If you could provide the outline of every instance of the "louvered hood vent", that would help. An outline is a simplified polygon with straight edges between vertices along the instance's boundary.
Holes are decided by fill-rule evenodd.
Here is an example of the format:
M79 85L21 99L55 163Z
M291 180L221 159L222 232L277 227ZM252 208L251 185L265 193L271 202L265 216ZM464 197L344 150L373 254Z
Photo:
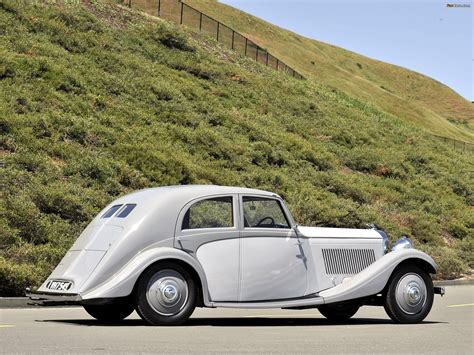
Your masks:
M370 249L322 249L322 252L325 266L326 274L331 275L343 275L356 274L363 270L376 261L374 250Z

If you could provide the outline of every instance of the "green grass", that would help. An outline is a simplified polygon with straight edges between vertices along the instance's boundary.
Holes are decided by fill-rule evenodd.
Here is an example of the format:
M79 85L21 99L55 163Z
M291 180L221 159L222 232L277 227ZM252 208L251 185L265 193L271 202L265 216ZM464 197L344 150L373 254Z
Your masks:
M185 0L184 2L213 17L250 38L308 78L317 83L333 87L365 102L370 102L385 111L436 134L463 141L474 143L474 105L443 84L423 75L407 69L375 60L322 42L309 39L266 22L215 0ZM154 13L156 0L132 0L136 6L141 6L150 13ZM165 4L171 0L165 0Z
M247 186L275 191L286 199L299 225L361 227L370 221L385 227L393 241L406 232L413 237L417 247L431 252L440 264L440 276L455 277L473 267L472 246L474 231L474 163L471 155L461 155L448 146L434 140L421 129L358 98L326 85L293 79L225 50L212 41L185 31L180 27L121 8L108 2L71 2L65 5L29 4L8 0L0 3L0 158L3 163L0 168L0 295L21 295L23 287L37 285L48 275L83 229L99 210L120 195L145 187L196 183Z

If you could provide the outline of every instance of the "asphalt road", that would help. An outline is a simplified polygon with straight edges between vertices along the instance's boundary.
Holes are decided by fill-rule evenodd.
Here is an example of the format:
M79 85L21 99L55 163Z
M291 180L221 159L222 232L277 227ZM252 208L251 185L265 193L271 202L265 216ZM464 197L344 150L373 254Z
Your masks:
M135 313L125 321L114 325L101 324L90 317L80 308L0 309L0 353L128 353L132 352L151 353L280 353L288 354L305 353L433 353L474 354L473 332L474 316L474 286L454 286L446 288L447 294L442 298L436 294L434 307L428 317L423 323L415 325L396 325L391 322L381 307L364 307L349 321L344 324L331 324L315 310L296 311L268 310L198 309L186 325L179 327L151 327L144 324Z

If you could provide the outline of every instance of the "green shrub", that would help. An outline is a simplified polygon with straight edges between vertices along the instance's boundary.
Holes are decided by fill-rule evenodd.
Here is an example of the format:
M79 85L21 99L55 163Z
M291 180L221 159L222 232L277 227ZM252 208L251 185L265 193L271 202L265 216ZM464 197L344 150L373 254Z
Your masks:
M423 250L433 257L437 265L438 271L434 278L441 279L453 279L457 277L461 274L467 272L469 268L465 261L461 259L456 251L450 248L446 247L430 247L424 246Z
M191 52L195 52L197 50L189 44L189 39L181 33L177 33L174 31L170 30L160 34L159 42L169 48L173 49L177 49L183 51Z
M41 277L40 274L33 264L27 265L23 264L19 265L0 257L0 294L12 296L24 296L25 288L38 283L38 281Z

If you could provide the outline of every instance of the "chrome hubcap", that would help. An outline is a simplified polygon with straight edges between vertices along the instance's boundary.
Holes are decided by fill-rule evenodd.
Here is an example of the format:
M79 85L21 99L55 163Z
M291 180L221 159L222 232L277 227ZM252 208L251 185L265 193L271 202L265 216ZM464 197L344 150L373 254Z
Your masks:
M158 272L151 278L148 284L146 295L147 300L150 306L158 313L162 315L169 316L175 315L181 311L187 303L188 295L188 287L187 283L181 274L174 270L166 269Z
M396 292L396 301L398 305L402 310L404 312L408 314L415 314L420 312L423 308L426 302L427 295L427 291L426 286L423 279L417 274L410 273L403 276L399 281L397 285Z

